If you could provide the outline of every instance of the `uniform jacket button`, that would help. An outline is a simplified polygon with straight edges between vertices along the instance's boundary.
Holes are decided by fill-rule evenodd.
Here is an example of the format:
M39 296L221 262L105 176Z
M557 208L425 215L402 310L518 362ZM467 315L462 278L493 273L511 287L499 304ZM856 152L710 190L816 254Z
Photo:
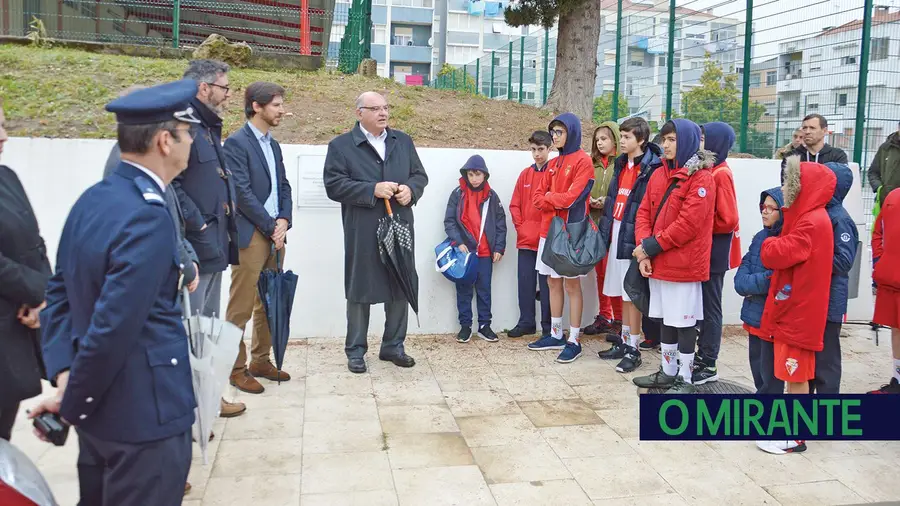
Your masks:
M171 361L171 363L173 366L177 366L178 362L179 361L175 358L172 358Z
M85 414L81 414L79 417L80 420L83 420L87 418L87 415Z
M85 401L87 403L92 403L94 399L92 398L94 397L87 397Z

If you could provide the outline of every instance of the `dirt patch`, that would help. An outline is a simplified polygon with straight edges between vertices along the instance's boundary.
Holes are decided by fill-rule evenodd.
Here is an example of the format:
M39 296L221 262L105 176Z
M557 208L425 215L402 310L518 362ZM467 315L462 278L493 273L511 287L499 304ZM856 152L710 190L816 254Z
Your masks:
M495 100L460 92L403 86L390 80L358 77L323 71L309 72L286 70L279 72L249 69L234 69L230 74L232 96L224 118L226 136L243 125L243 90L254 81L272 81L286 87L286 107L293 115L285 119L275 133L280 142L295 144L323 144L354 126L354 101L361 92L375 90L386 95L392 107L391 126L409 133L420 147L438 147L500 149L526 149L528 136L535 130L546 130L553 114L549 111L508 101ZM3 100L10 135L28 137L115 138L115 119L102 108L122 90L134 84L151 85L180 78L187 62L178 60L100 54L71 49L39 49L14 45L0 45L0 96ZM593 125L586 122L583 126L585 146L589 146Z

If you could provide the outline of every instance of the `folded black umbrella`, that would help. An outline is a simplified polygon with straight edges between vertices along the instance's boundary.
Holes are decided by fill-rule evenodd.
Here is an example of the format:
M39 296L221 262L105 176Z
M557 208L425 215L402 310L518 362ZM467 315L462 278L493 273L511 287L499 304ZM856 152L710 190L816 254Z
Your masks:
M290 333L290 317L298 280L298 276L291 271L282 271L280 264L279 252L275 251L276 265L274 269L267 269L261 272L258 282L258 293L266 313L271 336L276 368L280 372L282 368L287 344Z
M379 219L376 233L380 260L387 268L400 287L404 295L417 317L418 323L418 280L413 249L413 234L411 225L401 218L393 214L389 199L384 199L387 215Z
M650 290L649 285L649 279L644 277L640 272L639 265L636 259L632 257L630 265L623 280L623 288L625 292L631 300L632 304L639 310L642 315L649 315Z

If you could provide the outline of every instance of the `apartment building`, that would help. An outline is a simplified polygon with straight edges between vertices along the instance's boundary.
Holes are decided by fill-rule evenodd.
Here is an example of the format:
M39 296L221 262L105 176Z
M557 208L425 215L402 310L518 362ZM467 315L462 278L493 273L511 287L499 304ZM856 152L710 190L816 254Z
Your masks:
M900 113L900 75L897 71L897 63L900 59L900 11L877 5L873 17L867 78L866 127L865 132L855 132L861 46L862 20L856 20L837 27L827 28L815 36L779 44L777 87L777 143L784 144L805 115L816 112L829 119L829 143L847 151L852 158L855 135L865 135L862 161L871 160L878 147L896 128Z
M756 126L757 131L768 133L776 133L777 109L777 90L779 58L775 57L758 63L751 63L750 76L750 100L764 106L766 109Z

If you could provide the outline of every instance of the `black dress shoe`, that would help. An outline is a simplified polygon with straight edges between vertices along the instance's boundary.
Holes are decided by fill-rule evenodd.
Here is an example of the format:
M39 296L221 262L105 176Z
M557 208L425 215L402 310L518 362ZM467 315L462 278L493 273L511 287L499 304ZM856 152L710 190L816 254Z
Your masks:
M411 357L403 353L404 354L387 357L388 356L379 356L379 359L385 361L389 361L400 367L409 368L415 366L415 360Z
M367 368L364 359L360 358L350 358L348 361L348 368L350 372L359 374L367 372Z

